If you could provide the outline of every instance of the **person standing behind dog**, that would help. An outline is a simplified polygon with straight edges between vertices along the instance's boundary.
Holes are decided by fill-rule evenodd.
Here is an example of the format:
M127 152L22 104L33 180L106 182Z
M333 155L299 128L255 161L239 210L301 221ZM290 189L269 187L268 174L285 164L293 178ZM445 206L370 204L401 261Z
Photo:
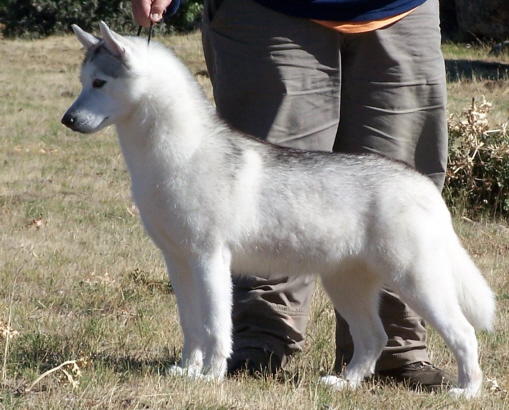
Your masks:
M439 6L435 0L205 0L202 31L204 51L219 115L238 130L273 143L295 148L353 153L373 152L406 162L431 178L440 191L444 182L447 158L446 91L445 67L440 47ZM273 280L250 277L234 279L234 351L227 370L232 374L242 369L275 373L286 364L290 356L302 349L314 285L312 277ZM425 322L388 289L382 293L380 313L389 341L377 363L377 374L431 390L449 381L446 373L431 364L426 349ZM159 21L172 0L132 0L134 17L142 27ZM337 313L335 370L339 372L352 357L353 345L346 322Z

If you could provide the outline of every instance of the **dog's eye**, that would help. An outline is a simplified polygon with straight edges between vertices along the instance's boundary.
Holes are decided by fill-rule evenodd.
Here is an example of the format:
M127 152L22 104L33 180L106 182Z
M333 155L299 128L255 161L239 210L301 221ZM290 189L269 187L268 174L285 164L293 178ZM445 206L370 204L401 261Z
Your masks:
M95 79L92 83L93 88L101 88L104 84L105 86L106 82L105 80Z

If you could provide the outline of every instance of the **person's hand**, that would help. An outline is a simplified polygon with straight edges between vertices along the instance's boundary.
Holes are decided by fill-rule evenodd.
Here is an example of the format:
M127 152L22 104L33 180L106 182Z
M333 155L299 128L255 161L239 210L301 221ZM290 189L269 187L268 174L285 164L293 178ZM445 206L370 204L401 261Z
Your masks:
M162 18L164 10L171 4L172 0L132 0L132 10L134 18L139 25L146 27L150 26L151 22L155 23L159 22Z

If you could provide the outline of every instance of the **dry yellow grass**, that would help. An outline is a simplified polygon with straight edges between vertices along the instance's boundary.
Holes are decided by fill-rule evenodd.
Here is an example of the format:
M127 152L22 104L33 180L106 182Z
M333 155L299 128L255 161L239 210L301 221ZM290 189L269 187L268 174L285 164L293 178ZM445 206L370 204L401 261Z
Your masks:
M58 122L79 91L78 72L82 57L79 44L71 36L38 41L1 41L0 48L0 321L2 336L0 346L2 371L0 408L63 409L293 409L501 409L509 407L507 365L509 358L509 286L507 276L509 261L509 229L504 222L456 220L458 231L497 293L499 316L495 334L479 334L482 365L489 380L483 398L472 402L456 401L443 394L414 393L397 386L383 386L369 380L359 391L335 393L317 384L319 373L330 370L333 362L333 313L321 290L315 294L306 350L293 361L283 380L262 380L241 376L218 384L167 377L166 368L178 359L182 342L175 302L160 255L143 231L130 197L128 176L112 129L90 136L75 135ZM196 73L205 69L198 34L165 39ZM455 362L433 330L429 342L432 358L439 366L455 371ZM59 369L38 380L39 376L68 361L76 361L81 375L72 372L73 367L62 366L77 384ZM469 104L472 95L468 95L460 109ZM205 76L199 78L206 85Z

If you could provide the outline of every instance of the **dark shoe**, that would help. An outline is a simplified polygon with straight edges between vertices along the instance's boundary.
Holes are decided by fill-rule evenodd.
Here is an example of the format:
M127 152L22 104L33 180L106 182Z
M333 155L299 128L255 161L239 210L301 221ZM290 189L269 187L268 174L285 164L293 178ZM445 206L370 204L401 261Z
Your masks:
M422 389L428 391L438 391L447 388L453 387L454 383L449 373L436 367L436 366L428 362L416 362L405 366L389 370L379 371L378 375L381 379L392 380L396 382L405 384L412 389Z
M282 359L276 355L274 353L261 348L243 348L234 352L228 362L228 367L227 372L229 376L237 374L246 370L251 375L275 375L282 370Z

